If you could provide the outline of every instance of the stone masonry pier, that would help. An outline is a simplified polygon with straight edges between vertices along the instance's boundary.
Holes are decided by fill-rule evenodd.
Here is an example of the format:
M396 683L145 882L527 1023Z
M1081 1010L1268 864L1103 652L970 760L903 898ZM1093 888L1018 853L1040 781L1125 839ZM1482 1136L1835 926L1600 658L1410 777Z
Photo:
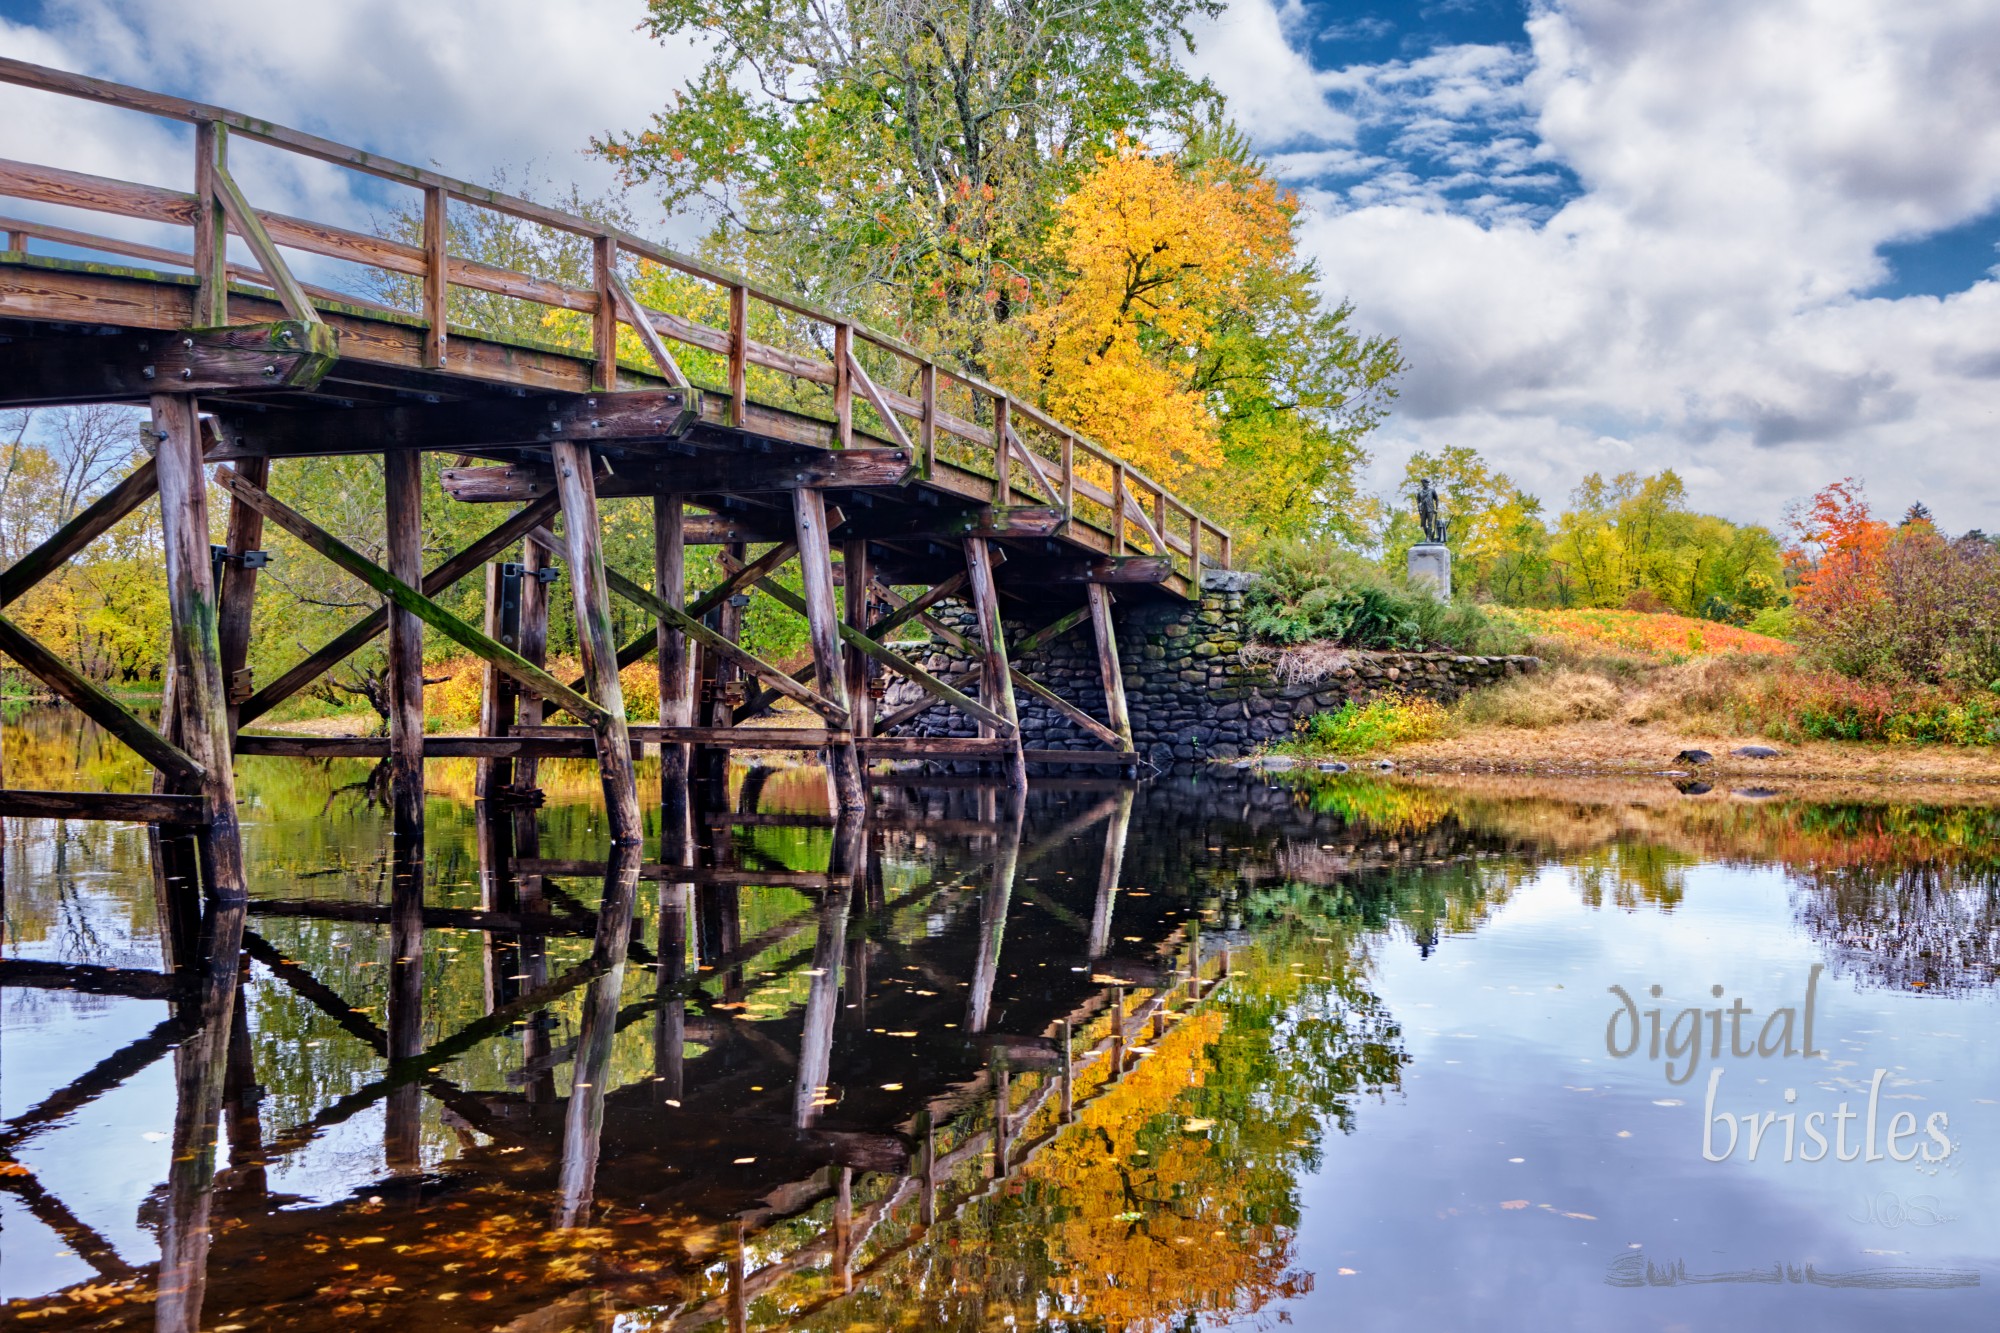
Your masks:
M1246 572L1208 570L1197 603L1122 606L1116 619L1118 648L1136 749L1141 759L1161 769L1187 769L1212 759L1232 759L1287 734L1314 713L1336 709L1346 701L1396 693L1450 703L1469 689L1537 669L1539 658L1518 656L1470 656L1445 652L1340 651L1318 680L1286 681L1271 650L1245 646L1243 596L1255 576ZM1088 634L1070 634L1040 648L1015 664L1076 704L1101 716L1104 702L1097 658ZM1025 749L1101 751L1099 743L1054 709L1025 694L1019 703ZM900 734L935 737L974 735L970 718L936 707L898 728ZM926 670L948 676L974 665L964 651L934 637L915 655ZM971 610L946 602L935 615L969 639L973 631ZM918 699L916 689L899 684L888 691L885 712ZM1008 622L1009 640L1034 627Z

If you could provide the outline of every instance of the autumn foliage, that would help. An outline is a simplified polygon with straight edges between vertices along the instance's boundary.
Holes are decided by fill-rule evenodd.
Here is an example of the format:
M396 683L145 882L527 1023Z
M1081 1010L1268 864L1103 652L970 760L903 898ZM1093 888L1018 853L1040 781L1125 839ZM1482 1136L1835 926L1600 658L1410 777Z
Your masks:
M1948 539L1920 512L1895 528L1873 517L1860 485L1850 478L1824 487L1792 520L1796 541L1786 554L1798 578L1794 594L1801 638L1817 661L1846 677L1881 685L1926 685L1984 692L2000 686L2000 550L1980 535Z

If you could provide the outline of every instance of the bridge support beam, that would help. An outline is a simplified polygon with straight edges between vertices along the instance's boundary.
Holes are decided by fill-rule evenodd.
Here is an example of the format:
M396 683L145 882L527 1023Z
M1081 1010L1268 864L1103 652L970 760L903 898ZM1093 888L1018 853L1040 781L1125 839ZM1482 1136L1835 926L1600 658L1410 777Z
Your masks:
M841 656L839 610L835 602L831 576L831 554L824 497L817 490L801 489L792 492L809 632L817 678L824 696L845 714L841 730L830 735L827 755L836 811L864 812L867 804L852 724L853 712Z
M593 460L589 446L561 440L552 446L558 490L564 511L564 538L578 626L578 641L591 698L605 714L596 727L599 765L606 800L607 820L614 845L635 845L641 841L642 824L611 620L597 504L592 474Z
M247 894L236 806L229 724L217 636L218 610L211 563L209 516L195 401L191 395L160 395L151 399L170 615L176 740L203 770L198 787L206 805L207 833L201 840L209 892L221 900L236 901Z
M1019 715L1008 661L1001 611L995 582L993 553L986 538L967 538L964 544L966 564L977 629L981 660L980 691L982 700L1002 715L1012 729L1013 750L1008 769L1009 787L1025 791L1026 774L1019 733ZM982 719L979 724L980 736L990 738L999 734L997 729Z
M388 673L392 824L395 837L420 857L424 830L425 784L423 766L424 708L423 693L423 621L411 610L391 604L388 609ZM421 459L415 454L397 451L384 454L388 574L412 587L422 586Z
M1111 592L1102 583L1091 583L1086 590L1108 720L1124 751L1133 751L1134 743L1115 635L1115 627L1111 613Z
M663 741L661 748L661 860L677 864L693 852L691 793L688 785L691 774L692 746L681 742ZM685 727L695 725L694 665L686 632L668 619L661 619L656 631L660 726ZM685 503L680 494L661 494L654 498L654 591L669 607L686 610Z

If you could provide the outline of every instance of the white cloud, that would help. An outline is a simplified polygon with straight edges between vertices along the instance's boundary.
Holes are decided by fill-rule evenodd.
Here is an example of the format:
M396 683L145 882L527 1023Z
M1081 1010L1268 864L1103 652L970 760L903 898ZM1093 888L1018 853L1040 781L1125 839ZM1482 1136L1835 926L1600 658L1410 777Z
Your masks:
M701 58L694 44L664 45L633 30L644 8L630 0L549 3L545 0L483 0L477 4L412 4L399 0L344 0L329 5L274 7L263 0L206 0L200 5L149 4L141 0L50 0L37 28L0 22L0 53L224 106L480 183L505 170L515 182L540 177L597 192L613 185L611 168L584 153L591 135L640 127ZM0 87L0 154L187 189L192 165L187 131L147 118L11 87ZM382 188L353 173L245 144L231 159L259 204L354 224L381 207ZM665 220L641 216L647 230L665 233Z
M1310 115L1287 110L1267 129L1259 100L1237 108L1256 141L1284 148L1284 174L1297 181L1323 163L1304 233L1333 293L1352 296L1363 322L1401 337L1412 365L1399 411L1380 437L1378 473L1389 480L1411 448L1472 443L1553 501L1589 469L1678 467L1698 502L1739 518L1775 521L1786 500L1845 473L1863 474L1884 511L1923 497L1949 526L2000 529L2000 478L1985 461L2000 405L2000 284L1989 280L1946 299L1860 300L1885 275L1876 247L1981 215L2000 195L2000 10L1968 0L1663 0L1551 0L1526 23L1526 48L1455 47L1416 60L1326 72L1295 86L1300 101L1343 107L1361 128L1315 142L1297 129ZM1244 29L1283 31L1267 0L1239 0L1231 14ZM1534 199L1559 179L1573 197L1552 210Z

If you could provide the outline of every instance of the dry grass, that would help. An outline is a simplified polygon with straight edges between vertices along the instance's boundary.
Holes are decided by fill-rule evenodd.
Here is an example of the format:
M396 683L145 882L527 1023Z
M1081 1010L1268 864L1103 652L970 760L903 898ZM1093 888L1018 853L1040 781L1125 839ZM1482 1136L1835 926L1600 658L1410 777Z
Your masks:
M1476 726L1494 726L1525 729L1540 729L1576 722L1608 719L1618 714L1625 700L1617 685L1598 673L1559 667L1527 676L1516 677L1466 695L1452 711L1461 723Z

